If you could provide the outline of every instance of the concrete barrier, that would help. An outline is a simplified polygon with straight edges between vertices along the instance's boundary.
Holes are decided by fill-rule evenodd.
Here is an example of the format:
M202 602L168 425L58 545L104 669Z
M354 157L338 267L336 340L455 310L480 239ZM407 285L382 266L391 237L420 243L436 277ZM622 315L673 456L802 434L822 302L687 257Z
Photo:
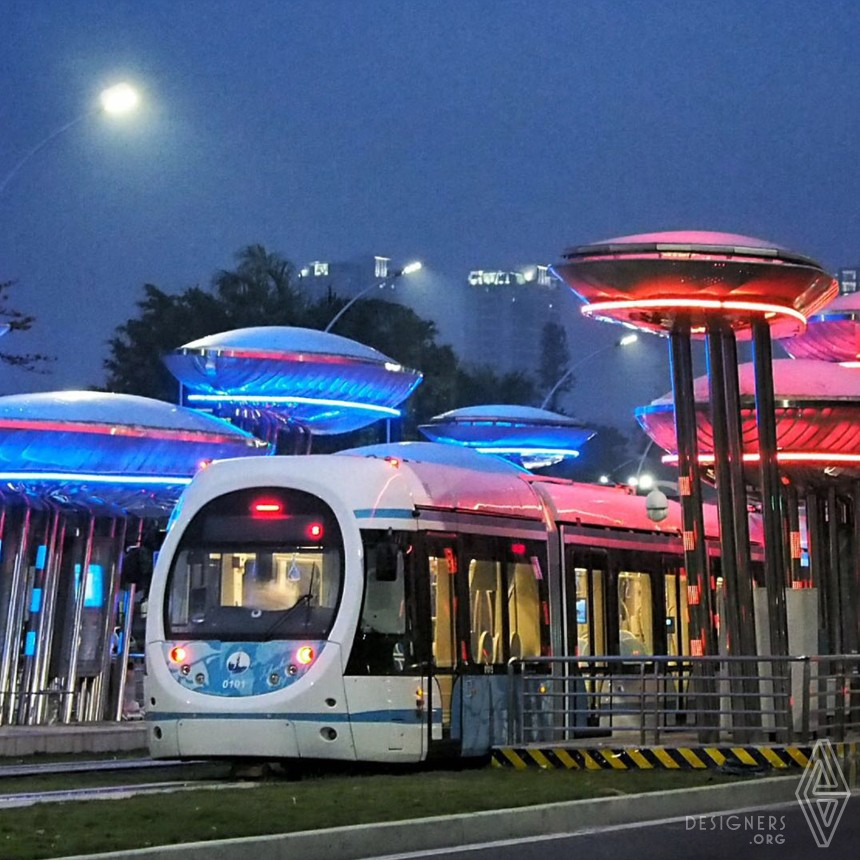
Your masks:
M567 802L396 822L370 824L285 834L201 842L88 855L86 860L118 860L123 857L144 860L312 860L349 860L414 851L442 849L516 838L570 833L588 827L645 822L651 820L725 812L753 806L776 804L794 800L799 778L777 777L689 789ZM83 854L65 860L84 860Z

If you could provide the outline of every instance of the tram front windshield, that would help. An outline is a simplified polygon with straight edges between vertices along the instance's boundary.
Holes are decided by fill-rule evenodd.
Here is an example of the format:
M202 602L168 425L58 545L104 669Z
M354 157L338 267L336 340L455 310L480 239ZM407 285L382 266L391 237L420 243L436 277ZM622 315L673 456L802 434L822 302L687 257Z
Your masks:
M226 494L211 501L197 513L182 536L169 575L164 617L166 633L169 639L254 640L324 638L332 626L341 592L343 575L343 543L335 516L325 503L310 494L282 488L258 488Z

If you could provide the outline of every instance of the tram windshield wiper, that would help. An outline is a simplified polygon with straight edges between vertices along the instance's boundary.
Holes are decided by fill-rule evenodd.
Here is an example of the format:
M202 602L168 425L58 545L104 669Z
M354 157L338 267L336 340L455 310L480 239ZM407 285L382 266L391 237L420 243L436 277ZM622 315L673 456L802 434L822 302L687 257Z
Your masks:
M267 628L266 633L267 637L273 633L286 621L291 617L298 608L303 607L308 611L313 595L313 589L317 567L315 562L312 567L307 591L298 597L293 605L281 611L275 621ZM309 618L305 622L305 626L307 626Z

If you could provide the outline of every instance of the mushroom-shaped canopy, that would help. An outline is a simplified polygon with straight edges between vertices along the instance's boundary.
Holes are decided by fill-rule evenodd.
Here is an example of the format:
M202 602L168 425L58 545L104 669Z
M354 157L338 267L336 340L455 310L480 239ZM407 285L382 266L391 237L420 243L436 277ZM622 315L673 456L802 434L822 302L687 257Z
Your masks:
M801 333L807 319L835 296L839 285L816 261L762 240L734 234L705 231L676 231L630 235L568 249L553 270L585 301L584 314L657 332L670 331L681 316L689 320L694 333L703 332L706 322L713 317L729 323L739 334L746 335L754 318L766 318L776 336L786 337Z
M86 505L113 504L140 514L141 506L163 512L199 468L212 460L270 453L267 444L219 419L168 403L138 396L87 391L59 391L0 397L0 480L5 492L21 491Z
M854 462L860 455L860 435L856 430L860 417L860 375L854 370L811 360L780 359L773 362L778 457L782 463L794 462L839 463ZM677 448L674 420L674 401L671 392L636 410L636 418L648 435L665 450L675 453ZM742 442L745 455L758 455L758 437L755 416L754 365L749 363L739 366ZM699 451L710 456L714 451L713 429L710 416L708 379L704 376L694 380Z
M799 336L782 340L781 344L792 357L799 359L816 359L831 362L837 362L855 366L860 365L860 293L855 292L838 296L819 313L809 319L806 331Z
M348 433L380 419L400 415L397 408L421 382L422 373L404 367L379 351L338 335L305 328L272 326L239 329L205 337L184 345L166 356L164 360L171 373L187 388L187 403L194 405L230 404L259 407L277 413L319 434Z
M469 447L481 452L504 456L529 468L535 468L558 462L565 457L577 457L582 445L595 435L595 431L573 418L539 408L504 404L496 404L461 408L438 415L419 428L426 437L433 441Z

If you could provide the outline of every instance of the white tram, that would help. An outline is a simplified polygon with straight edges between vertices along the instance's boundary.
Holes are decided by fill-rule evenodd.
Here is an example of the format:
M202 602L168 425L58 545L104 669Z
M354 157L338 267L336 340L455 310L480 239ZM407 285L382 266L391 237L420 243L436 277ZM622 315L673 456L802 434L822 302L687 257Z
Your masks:
M496 458L434 443L401 443L329 455L225 460L202 471L183 494L160 552L150 592L146 640L146 704L150 752L156 758L296 758L415 762L434 754L477 756L505 738L507 663L511 657L553 654L687 654L687 611L678 505L671 503L668 519L656 525L647 518L644 500L621 489L534 477ZM716 522L708 515L706 532L716 537Z

